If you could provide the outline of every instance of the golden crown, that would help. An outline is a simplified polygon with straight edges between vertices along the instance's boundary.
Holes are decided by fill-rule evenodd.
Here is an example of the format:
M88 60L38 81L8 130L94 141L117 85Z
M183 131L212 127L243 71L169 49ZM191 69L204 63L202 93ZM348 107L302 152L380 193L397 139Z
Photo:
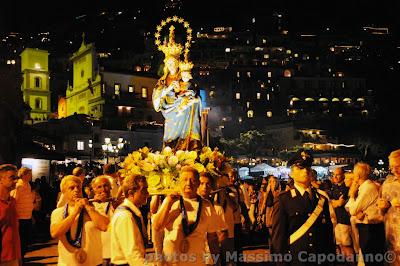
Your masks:
M182 18L175 16L169 17L165 20L161 21L161 24L157 26L157 30L155 34L155 43L160 51L161 51L165 54L165 58L172 57L179 59L181 53L184 47L188 51L191 44L192 36L192 30L188 22L187 22ZM175 43L175 31L174 33L175 27L172 25L169 29L169 38L168 43L165 39L162 44L160 39L161 33L162 28L169 23L175 23L173 22L182 24L187 34L187 40L183 48L182 44Z
M179 68L182 72L185 71L191 71L191 70L194 66L195 65L191 62L186 61L184 62L180 62L179 64Z
M194 66L194 64L190 61L188 59L188 54L189 50L187 48L185 51L184 57L184 61L179 63L179 69L182 71L191 71L191 70Z
M157 48L165 54L165 58L171 57L178 58L179 58L181 53L182 53L183 48L181 44L175 43L175 34L174 32L175 28L172 24L169 29L170 30L168 44L166 41L161 45Z

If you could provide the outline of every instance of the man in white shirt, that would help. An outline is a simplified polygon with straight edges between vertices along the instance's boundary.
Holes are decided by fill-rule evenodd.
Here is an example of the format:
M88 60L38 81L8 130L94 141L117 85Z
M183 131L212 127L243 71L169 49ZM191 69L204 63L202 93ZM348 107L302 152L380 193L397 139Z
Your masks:
M372 181L368 179L371 172L371 169L369 165L365 163L357 163L354 167L354 180L352 186L349 191L349 200L346 206L351 216L356 216L356 221L359 234L359 243L363 256L369 256L379 254L385 254L385 235L383 218L377 205L379 196L379 187ZM372 262L364 259L366 265L383 265L383 262Z
M146 228L144 224L142 215L139 209L140 206L145 205L149 196L147 182L144 176L137 175L135 176L130 176L125 178L123 185L123 190L126 198L122 204L116 209L111 222L111 263L114 265L128 265L132 266L141 265L153 265L146 260L145 244L147 240Z
M200 184L198 189L198 193L203 199L208 200L212 203L215 210L213 219L217 226L218 239L221 244L227 238L228 234L228 226L224 220L224 211L223 206L215 204L211 196L211 191L214 186L214 182L212 177L206 173L202 173L199 180ZM206 241L206 251L207 255L206 262L207 265L214 265L218 262L214 262L209 251L208 243Z
M199 186L199 174L196 169L188 166L181 168L180 177L180 189L183 196L175 195L168 195L154 218L154 222L153 226L155 230L165 229L165 235L163 249L163 255L167 265L179 266L190 265L206 265L206 259L205 244L207 240L212 255L218 255L218 238L216 233L218 229L214 220L215 215L215 211L210 201L203 199L197 195L197 190Z
M106 216L111 220L114 212L113 201L110 194L111 184L107 176L98 176L92 180L91 185L94 193L93 204L96 210L102 214ZM111 265L111 234L110 232L111 226L109 225L106 232L101 232L102 250L103 266Z
M52 212L51 217L50 233L53 238L58 238L58 266L64 266L85 265L90 266L102 264L101 246L101 239L100 230L105 232L109 223L108 217L104 216L97 212L93 206L89 205L88 199L82 198L82 192L81 181L77 176L71 175L64 177L60 185L61 190L66 200L66 205L58 208Z

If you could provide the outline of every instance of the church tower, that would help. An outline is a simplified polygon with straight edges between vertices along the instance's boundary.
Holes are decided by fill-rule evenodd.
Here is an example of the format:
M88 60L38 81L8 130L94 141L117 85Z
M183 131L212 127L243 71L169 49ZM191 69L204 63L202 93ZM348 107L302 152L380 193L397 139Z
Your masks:
M30 117L34 123L47 121L49 117L51 104L50 103L50 84L48 66L48 51L30 48L26 48L20 55L21 59L21 71L23 78L21 88L23 95L24 102L28 104L31 108Z
M78 51L74 53L70 59L73 66L73 75L72 86L68 84L66 92L66 102L67 116L75 114L85 114L97 119L101 118L103 110L104 100L102 96L101 83L101 77L99 74L98 64L96 58L96 53L94 45L85 43L85 36L83 33L82 38L82 43Z

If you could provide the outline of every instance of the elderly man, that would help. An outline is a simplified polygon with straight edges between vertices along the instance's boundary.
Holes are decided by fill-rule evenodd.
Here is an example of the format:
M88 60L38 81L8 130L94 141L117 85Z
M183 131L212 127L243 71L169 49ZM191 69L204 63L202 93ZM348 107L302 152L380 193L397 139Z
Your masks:
M8 164L0 165L0 239L0 266L18 266L21 256L20 245L20 241L18 229L18 220L16 208L16 203L14 198L10 197L10 192L15 188L17 181L17 169L14 165Z
M335 248L333 236L333 229L330 217L328 199L311 186L311 167L313 160L310 154L304 151L299 151L288 163L291 167L291 176L294 180L294 188L280 194L275 202L273 210L272 237L272 241L271 253L286 255L291 256L292 261L278 261L277 265L313 265L316 263L306 258L311 256L315 256L331 254L335 254Z
M60 186L61 190L65 197L66 201L66 205L58 208L52 212L51 219L50 233L53 238L58 238L58 265L85 265L89 266L98 265L102 263L101 242L101 238L100 231L106 231L109 223L109 219L95 210L93 206L89 205L88 200L82 197L81 179L72 175L68 175L62 179Z
M87 198L88 196L86 192L84 187L85 175L85 170L81 167L75 167L72 172L72 176L73 175L77 177L81 180L82 194L83 198ZM61 192L59 199L57 203L57 208L64 206L67 202L67 201L62 191Z
M211 254L218 254L218 238L216 233L218 229L213 218L216 215L211 203L197 195L197 190L199 186L199 174L196 169L186 166L181 169L180 176L180 189L183 196L171 195L167 196L155 217L153 226L155 230L165 229L165 234L163 250L164 257L168 265L180 266L187 265L206 265L205 256L205 244L207 240L208 242Z
M19 222L19 228L21 244L21 250L22 256L23 258L27 250L27 246L31 243L32 237L32 213L34 205L34 196L31 189L30 182L32 178L32 170L23 166L18 172L19 179L17 183L16 188L11 192L11 196L15 198L16 202L17 211Z
M111 261L113 265L129 265L133 266L140 265L149 265L149 264L145 257L146 256L145 247L147 240L146 228L144 224L143 218L139 208L147 203L147 200L149 196L147 182L145 177L140 175L135 175L124 178L123 188L125 196L124 202L117 208L112 219L111 226Z
M365 265L384 265L384 262L374 261L368 260L366 256L368 256L385 253L385 235L383 218L377 205L379 197L379 188L369 177L371 170L370 166L368 164L359 162L354 167L354 180L352 186L349 191L349 200L347 205L350 215L356 216L357 220L356 221L359 234L359 244L364 257Z
M113 201L110 193L111 188L111 184L107 176L98 176L92 180L91 185L94 193L93 204L96 210L100 213L106 216L110 219L113 215L114 211ZM101 233L102 248L103 262L103 266L111 265L111 235L110 230L111 226L109 224L107 231Z

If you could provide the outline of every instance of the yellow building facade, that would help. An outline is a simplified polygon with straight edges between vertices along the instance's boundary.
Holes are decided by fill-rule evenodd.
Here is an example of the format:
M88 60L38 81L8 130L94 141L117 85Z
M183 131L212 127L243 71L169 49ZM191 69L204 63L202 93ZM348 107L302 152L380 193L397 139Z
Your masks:
M21 59L21 71L23 79L21 86L24 102L28 104L31 108L30 117L34 123L47 121L49 117L51 105L50 98L50 85L48 65L48 52L44 50L30 48L26 48L20 55Z
M93 118L98 119L102 117L103 110L103 106L105 102L102 96L101 80L96 59L96 52L93 44L86 44L84 40L83 41L80 48L70 59L73 65L73 83L68 85L66 92L66 102L67 116L75 114L85 114L90 116Z

